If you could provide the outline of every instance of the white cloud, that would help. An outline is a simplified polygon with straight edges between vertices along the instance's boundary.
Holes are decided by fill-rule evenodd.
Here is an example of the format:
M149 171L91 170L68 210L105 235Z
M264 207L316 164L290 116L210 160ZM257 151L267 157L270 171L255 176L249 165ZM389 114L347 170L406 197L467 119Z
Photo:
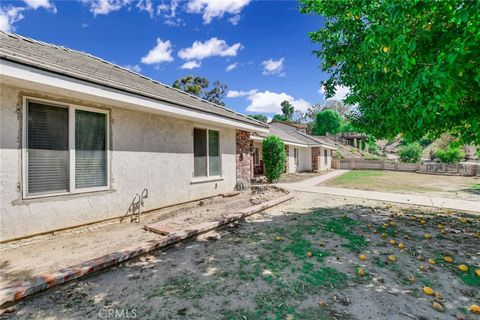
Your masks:
M137 3L136 7L141 11L144 11L148 13L151 19L152 18L154 17L154 12L153 5L151 0L141 0Z
M187 6L187 11L191 13L200 13L204 15L202 15L204 24L209 24L213 18L221 18L226 13L235 15L239 14L244 7L249 4L250 0L190 0Z
M192 61L188 61L181 66L180 68L183 69L189 69L189 70L200 67L202 62L193 60Z
M343 99L345 99L350 90L348 89L350 88L341 85L336 87L336 91L334 97L333 97L327 100L334 100L343 101ZM323 86L322 85L318 91L325 99L325 92L323 88Z
M170 62L174 60L171 54L172 50L171 46L171 42L169 40L163 41L159 38L157 38L157 43L155 47L148 52L148 54L141 59L141 63L148 64L158 64L164 62Z
M138 73L140 73L142 69L141 68L138 64L134 64L136 65L126 65L123 67L131 71Z
M23 0L28 6L30 8L35 10L39 8L43 8L48 11L50 11L54 13L57 13L57 9L53 3L52 3L48 0Z
M250 96L256 93L257 93L258 90L257 89L253 89L249 91L241 91L229 90L227 94L228 99L229 98L233 98Z
M171 26L178 26L184 24L183 20L179 18L176 17L179 0L173 0L168 4L163 3L157 6L157 15L161 15L164 12L166 12L163 16L165 24Z
M268 75L275 74L280 76L284 76L285 74L283 71L284 67L283 62L284 62L284 58L282 58L278 60L269 59L262 62L262 65L264 69L263 72L264 75Z
M281 113L281 103L286 100L290 102L294 106L295 110L305 111L310 107L310 103L302 99L295 99L291 96L283 92L279 93L271 92L267 90L263 92L256 92L252 94L247 96L247 98L250 102L250 103L246 110L249 112L268 113Z
M22 7L6 6L8 7L0 7L0 31L13 32L15 29L13 25L13 24L24 18L24 15L21 13L26 9Z
M90 26L86 23L81 23L82 30L83 29L87 28Z
M229 47L225 41L225 40L218 39L215 37L204 42L198 41L194 42L191 47L182 49L178 53L179 57L185 60L201 60L210 57L214 56L229 57L233 57L237 55L237 53L242 47L240 43L237 43Z
M237 63L231 63L233 64L229 64L226 68L226 72L228 72L236 68L237 67Z
M120 10L123 7L130 4L133 0L80 0L85 4L89 4L90 6L90 11L95 15L93 16L100 15L106 15L112 12Z
M241 16L237 14L237 15L234 16L228 19L229 22L233 25L238 25L239 21L241 20Z

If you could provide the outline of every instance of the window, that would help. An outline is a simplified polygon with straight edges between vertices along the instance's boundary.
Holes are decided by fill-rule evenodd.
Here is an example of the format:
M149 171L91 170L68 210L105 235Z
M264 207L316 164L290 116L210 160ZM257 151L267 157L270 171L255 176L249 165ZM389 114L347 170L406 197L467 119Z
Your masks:
M324 164L328 164L328 153L326 149L324 149Z
M253 154L253 159L254 165L260 165L260 158L259 149L257 146L255 149L254 147Z
M24 196L34 196L58 194L63 194L71 192L92 191L99 189L105 189L108 185L107 153L108 113L104 111L67 105L61 106L48 102L27 100L25 106L26 117L25 124L25 181Z
M298 148L294 148L294 161L295 165L299 165L299 159Z
M220 138L219 131L195 128L193 136L194 136L194 176L197 177L220 176L221 172L220 145Z

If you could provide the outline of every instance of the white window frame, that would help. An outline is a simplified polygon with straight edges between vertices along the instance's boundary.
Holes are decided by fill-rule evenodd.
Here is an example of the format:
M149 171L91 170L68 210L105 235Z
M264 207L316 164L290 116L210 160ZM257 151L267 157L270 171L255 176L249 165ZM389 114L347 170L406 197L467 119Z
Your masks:
M194 126L192 130L192 146L193 162L193 166L192 177L194 182L199 181L215 179L222 179L223 175L223 164L222 141L222 131L218 128L210 127ZM207 130L206 137L207 141L206 142L206 152L207 164L206 162L207 176L195 176L195 172L194 168L195 164L194 157L195 157L194 152L195 145L194 144L194 130L196 129L203 130ZM211 176L209 170L210 172L209 165L209 131L217 131L219 138L219 170L220 174Z
M27 96L23 96L22 125L22 193L23 199L29 199L49 197L84 193L110 190L110 114L109 110L89 107L66 103L48 99L44 99ZM28 160L27 129L28 123L27 106L28 102L37 102L59 107L68 108L69 126L68 138L69 140L69 191L65 192L52 192L28 194ZM75 185L75 110L82 110L106 115L106 175L107 186L84 188L77 189Z

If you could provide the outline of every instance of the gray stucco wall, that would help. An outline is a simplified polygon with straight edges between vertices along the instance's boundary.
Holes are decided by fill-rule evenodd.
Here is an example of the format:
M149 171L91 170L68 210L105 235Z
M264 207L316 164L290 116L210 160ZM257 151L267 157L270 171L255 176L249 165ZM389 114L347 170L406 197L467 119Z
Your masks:
M17 106L21 108L23 92L19 89L1 85L0 132L0 164L1 224L0 231L2 240L118 216L125 215L136 193L141 193L144 188L148 188L149 196L144 203L144 210L150 210L169 205L232 191L235 184L235 130L228 128L212 128L221 130L220 141L222 156L222 170L223 180L210 182L192 183L193 167L193 138L192 133L195 123L153 114L137 112L110 106L99 106L110 110L110 190L97 192L47 197L27 200L22 198L22 155L21 150L22 126L22 115L17 113ZM28 95L36 95L40 93L24 92ZM48 97L55 100L63 97ZM71 101L78 104L83 102Z

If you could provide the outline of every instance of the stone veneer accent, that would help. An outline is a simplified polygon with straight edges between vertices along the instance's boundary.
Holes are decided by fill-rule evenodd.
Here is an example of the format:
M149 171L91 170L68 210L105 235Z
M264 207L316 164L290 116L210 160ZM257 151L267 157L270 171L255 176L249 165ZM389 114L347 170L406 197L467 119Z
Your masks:
M318 147L313 147L311 148L312 164L312 171L314 172L318 172L320 169L320 148Z
M285 173L288 173L289 171L289 146L287 145L285 145L285 152L286 156L285 161Z
M242 182L245 186L250 185L251 179L253 176L253 164L252 147L250 137L250 133L246 131L236 130L236 173L237 183Z

